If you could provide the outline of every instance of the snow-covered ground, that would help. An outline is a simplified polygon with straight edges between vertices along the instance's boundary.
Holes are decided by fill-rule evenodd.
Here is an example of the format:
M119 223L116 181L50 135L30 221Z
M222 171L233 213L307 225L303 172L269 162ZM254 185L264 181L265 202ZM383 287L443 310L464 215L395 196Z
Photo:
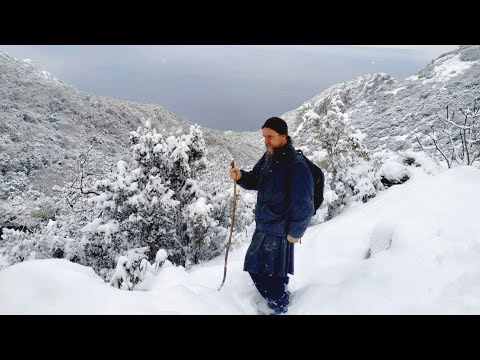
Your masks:
M291 277L289 288L293 295L288 314L480 314L480 224L476 207L480 202L480 170L472 167L460 167L432 176L418 170L406 184L391 187L367 203L350 208L332 220L308 229L300 244L295 245L295 275ZM60 259L34 260L16 264L0 271L0 314L238 314L253 315L264 305L248 274L242 271L246 245L229 253L227 278L222 290L217 291L223 277L224 255L186 270L168 263L155 275L151 274L133 291L119 290L104 282L89 268Z

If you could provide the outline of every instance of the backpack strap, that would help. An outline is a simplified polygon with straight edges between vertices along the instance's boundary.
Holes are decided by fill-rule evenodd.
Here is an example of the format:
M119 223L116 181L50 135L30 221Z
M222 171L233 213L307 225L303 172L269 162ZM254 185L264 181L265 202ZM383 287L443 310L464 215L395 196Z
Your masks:
M291 157L291 161L292 163L295 157L295 155L298 155L299 154L303 156L301 157L304 158L303 151L299 149L295 149L295 152L294 156ZM301 239L300 237L299 242L301 245ZM305 162L305 160L303 159L302 160ZM309 166L306 163L307 167ZM290 172L291 174L291 169Z

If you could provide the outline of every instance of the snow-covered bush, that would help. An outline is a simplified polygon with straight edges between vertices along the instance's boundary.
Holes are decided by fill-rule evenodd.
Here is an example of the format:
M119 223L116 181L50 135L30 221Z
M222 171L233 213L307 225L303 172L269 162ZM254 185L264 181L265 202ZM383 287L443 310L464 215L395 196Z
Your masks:
M387 150L383 150L373 154L372 159L374 162L376 170L376 174L385 188L395 185L401 184L407 181L411 177L411 173L409 167L412 162L411 158Z
M323 111L326 115L320 115L312 110L307 110L303 115L303 131L312 134L301 147L306 155L324 171L325 177L325 187L324 202L313 219L311 224L318 223L329 219L338 214L350 203L356 201L364 202L375 196L382 185L375 173L375 168L368 150L364 145L363 141L366 135L352 126L345 114L345 96L344 91L339 89L337 94L332 97L331 101L324 104Z
M27 175L23 171L15 172L11 171L4 174L0 173L0 228L3 227L32 230L39 226L47 224L49 220L55 220L61 209L57 202L57 199L33 188Z
M79 235L76 226L76 220L72 217L63 217L56 221L50 220L47 225L40 226L31 231L22 231L13 229L3 228L0 243L0 252L5 256L7 265L32 259L57 258L64 258L74 262L85 264L85 256L82 245L78 239Z
M115 270L110 280L110 285L116 287L120 289L133 290L135 283L135 272L133 267L129 259L124 256L119 256Z
M167 252L163 249L159 249L156 255L155 260L155 264L154 269L156 274L157 273L161 267L162 267L166 260L167 260L168 256Z
M213 257L220 253L223 242L223 236L220 223L225 219L215 219L215 211L210 199L214 185L206 183L203 178L207 163L202 133L198 125L191 126L189 133L165 138L154 129L148 120L145 126L131 133L130 142L133 160L130 165L123 161L118 162L116 171L111 177L97 182L93 190L100 194L89 199L101 215L90 222L82 229L87 237L85 252L88 259L96 259L92 266L98 270L112 268L118 255L125 255L129 249L146 248L145 255L151 262L159 249L164 248L173 264L188 266Z
M145 258L139 260L138 255L142 252L129 252L128 256L119 256L117 260L117 265L110 278L110 285L111 285L120 289L129 290L134 290L135 286L145 280L148 273L153 275L158 273L167 260L167 253L164 249L160 249L157 253L155 259L155 264L153 265Z
M427 173L431 175L435 175L441 172L443 168L442 167L438 160L435 159L428 155L423 151L415 151L412 149L399 152L400 157L403 164L413 167L419 167Z

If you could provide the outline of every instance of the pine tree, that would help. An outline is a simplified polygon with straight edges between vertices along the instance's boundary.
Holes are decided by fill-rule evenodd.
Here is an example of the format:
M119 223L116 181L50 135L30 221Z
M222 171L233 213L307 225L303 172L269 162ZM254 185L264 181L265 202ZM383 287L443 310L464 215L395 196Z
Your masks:
M130 142L133 160L130 166L124 161L118 162L116 172L109 178L97 182L94 190L100 194L91 200L102 215L85 226L85 231L94 234L85 244L86 257L102 259L101 263L97 263L95 267L112 269L118 257L133 249L139 254L143 254L147 259L152 260L159 249L165 249L171 262L178 265L188 266L213 257L220 253L219 221L212 218L213 205L209 203L210 191L203 191L209 187L202 179L207 166L203 135L198 125L191 126L190 133L166 138L156 132L148 121L146 125L131 133ZM141 256L136 260L141 262ZM133 267L139 266L134 262Z
M325 103L323 109L327 115L322 116L309 109L304 114L305 128L313 135L307 143L305 153L311 156L312 160L324 170L326 176L325 189L325 205L321 206L329 208L324 214L324 221L341 212L344 207L351 201L364 201L376 195L378 187L381 186L375 174L375 170L370 162L369 150L362 144L366 135L352 126L345 114L346 107L342 99L346 98L343 90L338 90L337 94L330 101Z
M162 242L168 243L173 237L170 230L173 226L172 220L169 215L179 203L173 199L174 192L168 188L162 173L163 154L155 149L164 144L163 136L152 129L149 121L145 127L141 127L135 132L131 132L130 142L133 159L131 166L122 160L118 162L116 172L109 178L99 181L95 185L95 191L101 195L90 198L102 215L87 225L85 231L94 233L92 238L88 240L85 246L86 257L97 263L91 265L97 268L113 268L116 262L116 258L130 249L141 249L145 257L152 259Z

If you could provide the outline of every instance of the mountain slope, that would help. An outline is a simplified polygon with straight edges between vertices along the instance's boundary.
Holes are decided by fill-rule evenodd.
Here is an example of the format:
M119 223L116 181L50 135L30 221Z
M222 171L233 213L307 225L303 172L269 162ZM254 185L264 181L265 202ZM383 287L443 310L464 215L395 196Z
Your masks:
M174 134L178 131L187 131L191 123L179 116L158 105L144 104L91 95L80 91L57 79L32 61L15 59L4 53L0 53L0 173L4 175L8 172L25 172L36 189L49 193L53 185L65 183L70 179L79 155L85 153L88 147L92 144L90 171L96 174L100 174L111 168L120 159L129 160L128 140L129 132L135 130L149 118L159 132L167 136ZM226 159L225 168L232 157L238 159L244 163L251 163L261 154L260 147L247 139L250 135L224 133L213 129L203 129L210 160L215 164L220 159L216 155L221 151Z
M445 116L447 105L451 109L472 107L475 99L480 98L480 45L468 45L444 54L432 61L423 69L416 74L398 82L387 74L368 74L347 82L334 85L298 108L283 115L292 129L292 133L296 132L301 142L309 129L302 129L303 120L302 115L309 109L320 115L324 116L333 97L341 93L342 101L346 106L345 113L352 125L368 135L365 141L370 149L385 148L395 150L409 148L413 140L412 135L416 133L420 127L438 115Z

